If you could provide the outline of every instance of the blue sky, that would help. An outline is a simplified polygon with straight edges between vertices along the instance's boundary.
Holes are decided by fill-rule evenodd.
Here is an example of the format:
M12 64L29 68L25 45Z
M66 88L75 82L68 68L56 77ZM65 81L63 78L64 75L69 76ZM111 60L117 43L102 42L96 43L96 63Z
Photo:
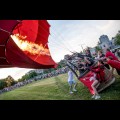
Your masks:
M115 36L118 31L119 29L120 31L120 20L48 20L49 24L51 25L50 32L51 33L49 37L49 47L52 57L54 60L54 61L58 62L62 59L63 59L65 54L71 54L70 50L71 51L74 51L79 52L82 50L81 45L82 43L83 48L86 48L87 46L92 47L96 46L99 40L99 37L104 34L104 35L108 35L109 39L110 39ZM0 78L3 78L8 76L9 75L13 76L16 79L21 78L19 77L25 74L25 73L29 71L29 69L15 68L11 68L7 69L7 68L5 69L0 69Z

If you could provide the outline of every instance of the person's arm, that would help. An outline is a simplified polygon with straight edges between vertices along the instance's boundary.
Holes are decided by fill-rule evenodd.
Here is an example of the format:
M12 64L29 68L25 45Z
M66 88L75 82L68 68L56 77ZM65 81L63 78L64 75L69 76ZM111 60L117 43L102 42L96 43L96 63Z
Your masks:
M92 69L93 72L98 73L100 72L100 68L96 68L98 69Z

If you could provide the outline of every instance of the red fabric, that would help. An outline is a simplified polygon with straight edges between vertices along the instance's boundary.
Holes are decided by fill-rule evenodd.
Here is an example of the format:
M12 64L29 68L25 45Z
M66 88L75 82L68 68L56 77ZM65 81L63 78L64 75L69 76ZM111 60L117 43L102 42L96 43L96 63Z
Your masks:
M95 92L91 86L93 83L93 79L91 82L90 79L93 75L93 72L89 71L91 72L88 73L83 77L79 79L89 90L91 94L94 94Z
M11 66L13 65L8 62L9 60L6 59L6 45L10 35L15 27L19 22L20 21L14 20L0 20L0 67L2 68L13 67Z
M101 82L105 81L105 77L104 68L102 66L98 65L97 67L92 67L91 70L97 74L96 78L97 77L96 79L100 82Z
M47 21L43 20L39 20L38 23L39 24L38 29L39 32L36 39L36 43L40 44L44 44L42 45L47 47L45 48L48 48L48 45L45 43L48 43L48 39L50 32L50 26Z
M90 79L94 74L95 72L97 74L96 78L97 77L96 79L100 82L104 82L105 81L105 77L104 68L102 68L102 67L98 65L97 67L91 67L91 71L89 72L83 77L79 79L89 90L91 94L94 94L95 92L92 87L93 81L94 80L90 81Z
M113 60L118 60L119 62L118 58L112 53L113 52L107 51L105 56L108 57L110 56L113 57Z
M18 34L18 33L23 36L27 36L27 38L26 39L30 42L35 42L35 41L37 37L38 32L41 32L39 31L38 30L38 20L23 20L20 22L21 23L17 25L13 31L13 34Z
M44 48L49 50L49 48L47 44L49 35L50 33L50 27L49 23L45 20L20 20L22 21L14 20L0 20L0 66L1 68L8 67L16 67L27 68L44 69L53 68L57 66L57 65L52 58L50 54L50 56L46 55L41 55L39 56L26 54L26 52L23 52L15 43L10 36L12 34L19 34L23 36L27 36L27 38L26 38L29 42L33 42L37 44L41 44L45 47Z
M120 62L115 60L109 60L107 63L112 67L120 70Z

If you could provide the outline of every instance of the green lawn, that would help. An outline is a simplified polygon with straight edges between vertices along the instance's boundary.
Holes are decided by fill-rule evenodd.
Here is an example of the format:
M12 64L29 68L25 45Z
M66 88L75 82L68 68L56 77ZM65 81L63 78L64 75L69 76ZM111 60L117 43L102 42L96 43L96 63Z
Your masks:
M67 81L67 74L62 74L64 75L59 75L59 76L46 79L35 82L32 83L14 90L9 92L4 93L0 95L0 100L92 100L91 97L91 95L87 88L79 81L76 79L75 79L77 82L78 83L77 88L78 91L73 94L69 94L69 87ZM100 93L101 97L100 101L101 100L120 100L120 78L117 74L116 77L116 81L110 86L106 89Z

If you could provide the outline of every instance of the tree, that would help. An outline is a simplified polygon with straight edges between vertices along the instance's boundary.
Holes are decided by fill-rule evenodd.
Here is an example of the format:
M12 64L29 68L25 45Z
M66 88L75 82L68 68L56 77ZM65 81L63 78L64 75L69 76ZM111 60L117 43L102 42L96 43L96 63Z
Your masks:
M15 84L16 83L14 79L9 75L5 80L5 81L7 85L7 87L8 87Z
M58 68L62 68L62 67L66 66L65 61L66 60L61 60L58 64Z
M7 87L7 82L6 84L5 79L1 80L0 81L0 90L6 87Z
M18 82L24 81L35 77L36 75L37 77L37 73L35 72L31 72L31 73L23 75L22 78L18 79Z
M117 34L115 37L115 45L120 45L120 34Z
M95 47L96 52L97 52L102 49L98 46Z

